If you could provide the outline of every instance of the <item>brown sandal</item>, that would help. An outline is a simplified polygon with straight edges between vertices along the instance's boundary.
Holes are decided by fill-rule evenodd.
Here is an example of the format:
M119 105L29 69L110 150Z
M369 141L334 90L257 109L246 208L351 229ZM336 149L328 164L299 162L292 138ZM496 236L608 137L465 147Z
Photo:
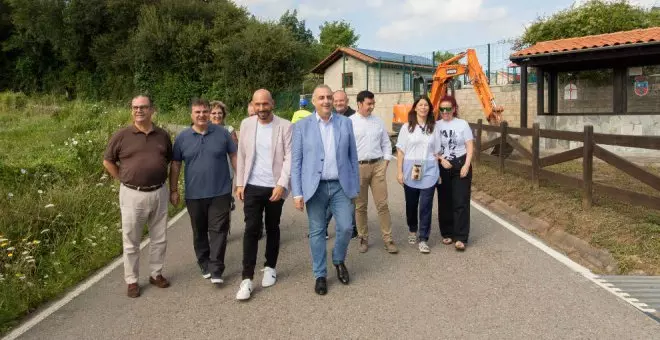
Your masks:
M450 238L443 238L442 241L443 244L448 245L452 244L453 242L454 241Z
M457 251L464 251L466 247L464 243L460 241L456 241L455 243L455 247Z

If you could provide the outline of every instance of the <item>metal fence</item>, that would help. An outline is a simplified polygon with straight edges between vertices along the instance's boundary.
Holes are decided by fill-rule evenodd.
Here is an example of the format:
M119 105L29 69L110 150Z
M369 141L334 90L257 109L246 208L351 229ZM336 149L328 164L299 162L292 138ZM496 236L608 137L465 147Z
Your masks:
M344 76L344 87L350 87L355 86L377 92L389 92L412 91L424 80L432 80L433 72L439 63L470 48L475 50L484 73L489 80L491 85L503 85L520 83L520 67L509 60L510 55L514 53L513 43L508 41L500 41L500 42L454 48L441 48L432 52L404 54L387 53L384 57L380 56L375 63L363 65L357 65L358 71L351 70L351 72ZM469 79L466 74L455 78L455 87L460 88L469 84ZM532 70L528 75L528 83L536 83L536 76ZM464 64L468 61L461 58L460 63Z

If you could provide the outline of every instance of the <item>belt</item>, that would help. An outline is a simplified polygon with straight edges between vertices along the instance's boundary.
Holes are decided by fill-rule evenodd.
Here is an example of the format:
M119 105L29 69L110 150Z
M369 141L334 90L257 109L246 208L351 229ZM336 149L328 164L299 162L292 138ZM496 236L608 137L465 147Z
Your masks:
M137 186L126 183L121 183L125 186L130 189L131 189L143 192L149 192L154 191L160 189L163 185L163 183L155 185L149 186Z
M365 164L372 164L380 161L384 158L383 157L379 157L379 158L358 161L358 162L360 165Z

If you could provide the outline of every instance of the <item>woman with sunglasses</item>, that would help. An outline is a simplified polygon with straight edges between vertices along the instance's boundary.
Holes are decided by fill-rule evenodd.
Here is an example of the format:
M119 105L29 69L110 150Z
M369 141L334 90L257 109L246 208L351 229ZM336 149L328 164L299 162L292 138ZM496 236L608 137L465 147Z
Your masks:
M401 127L396 145L397 149L397 180L404 188L406 207L406 214L409 231L408 242L414 245L419 238L418 248L421 253L429 253L430 249L427 242L429 238L435 189L439 176L439 170L436 156L440 153L441 145L441 137L435 128L435 120L433 114L433 107L428 97L422 96L414 102L408 116L408 122Z
M436 128L442 136L442 152L438 158L440 166L440 172L441 182L437 185L438 195L438 214L440 231L443 238L442 242L448 245L454 243L455 249L461 251L465 250L468 239L470 227L470 203L472 174L471 163L474 139L472 131L469 125L465 120L458 118L458 106L454 97L447 95L440 100L439 109L441 119L436 124Z

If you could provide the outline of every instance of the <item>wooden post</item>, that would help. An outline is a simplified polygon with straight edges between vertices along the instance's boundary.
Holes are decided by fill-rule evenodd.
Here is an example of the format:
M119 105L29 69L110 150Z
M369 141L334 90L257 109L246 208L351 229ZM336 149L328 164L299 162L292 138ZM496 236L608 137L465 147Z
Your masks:
M544 72L542 68L537 67L536 69L537 83L536 81L537 87L537 116L545 115L544 100L544 94L545 96L544 87L545 83L544 82Z
M592 207L593 199L593 160L594 140L593 125L586 125L584 128L584 137L583 160L583 209L587 210Z
M508 123L506 121L502 121L500 126L501 128L500 133L501 141L500 139L499 156L499 173L502 174L504 173L505 159L505 153L504 151L507 144L506 145L506 140Z
M475 165L478 165L480 160L481 149L482 141L482 129L483 121L482 119L478 119L477 124L477 129L475 146L474 151L474 161Z
M528 124L527 125L528 111L528 83L527 76L528 78L527 66L521 64L521 85L520 90L521 88L520 107L520 128L527 128Z
M540 166L539 162L540 156L540 123L533 123L532 146L532 178L533 186L536 190L540 185Z

